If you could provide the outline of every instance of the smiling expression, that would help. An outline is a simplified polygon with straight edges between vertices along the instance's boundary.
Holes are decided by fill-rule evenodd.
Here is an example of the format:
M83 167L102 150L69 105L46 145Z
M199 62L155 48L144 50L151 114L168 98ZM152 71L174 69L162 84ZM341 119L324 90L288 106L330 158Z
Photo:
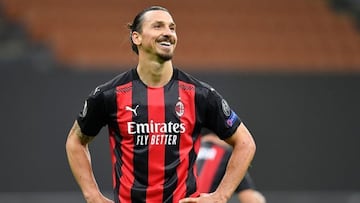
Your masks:
M160 10L153 11L149 11L144 14L143 19L141 32L133 32L132 38L135 44L138 45L139 55L146 55L150 57L154 57L158 60L167 61L172 59L176 45L177 41L176 26L171 16L168 12Z

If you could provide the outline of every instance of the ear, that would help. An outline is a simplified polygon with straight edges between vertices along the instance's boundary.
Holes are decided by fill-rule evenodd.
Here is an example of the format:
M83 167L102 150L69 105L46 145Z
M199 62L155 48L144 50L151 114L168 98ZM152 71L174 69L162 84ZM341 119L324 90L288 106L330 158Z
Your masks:
M135 31L133 32L132 32L131 36L132 40L135 45L140 45L142 40L141 34Z

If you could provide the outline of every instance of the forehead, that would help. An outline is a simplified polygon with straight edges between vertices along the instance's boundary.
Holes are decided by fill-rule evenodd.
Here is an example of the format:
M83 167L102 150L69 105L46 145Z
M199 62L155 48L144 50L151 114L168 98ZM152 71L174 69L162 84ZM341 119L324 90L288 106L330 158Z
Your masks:
M144 14L143 23L145 24L149 23L150 24L156 22L161 22L169 24L175 24L173 19L171 15L167 12L162 10L152 10L154 11L149 11Z

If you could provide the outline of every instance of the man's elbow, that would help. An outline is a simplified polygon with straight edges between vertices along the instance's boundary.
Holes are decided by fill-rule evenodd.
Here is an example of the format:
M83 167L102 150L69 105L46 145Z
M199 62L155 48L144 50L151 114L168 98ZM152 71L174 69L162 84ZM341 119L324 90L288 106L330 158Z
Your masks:
M255 155L256 151L256 144L255 142L252 138L247 141L248 142L243 143L243 144L242 148L245 149L251 158Z
M255 141L250 133L244 133L242 137L242 139L238 140L240 142L237 142L237 146L240 152L242 150L245 155L246 153L251 160L254 156L256 152L256 146L257 148Z
M255 139L251 139L250 144L249 142L249 147L251 151L253 151L254 154L256 151L256 144L254 140Z

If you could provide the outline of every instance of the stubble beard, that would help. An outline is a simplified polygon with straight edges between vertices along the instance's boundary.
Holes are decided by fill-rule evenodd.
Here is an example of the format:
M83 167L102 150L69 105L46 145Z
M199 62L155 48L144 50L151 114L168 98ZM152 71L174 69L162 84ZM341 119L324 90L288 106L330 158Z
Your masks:
M165 41L163 40L169 41L172 45L170 46L174 46L174 47L170 48L173 49L168 51L162 50L158 50L157 52L158 58L164 62L171 60L172 60L174 53L175 46L175 39L174 39L169 36L164 36L160 37L157 41L158 42Z
M164 62L171 60L172 60L173 56L173 54L172 53L168 53L164 54L165 53L159 53L158 56L158 58Z

